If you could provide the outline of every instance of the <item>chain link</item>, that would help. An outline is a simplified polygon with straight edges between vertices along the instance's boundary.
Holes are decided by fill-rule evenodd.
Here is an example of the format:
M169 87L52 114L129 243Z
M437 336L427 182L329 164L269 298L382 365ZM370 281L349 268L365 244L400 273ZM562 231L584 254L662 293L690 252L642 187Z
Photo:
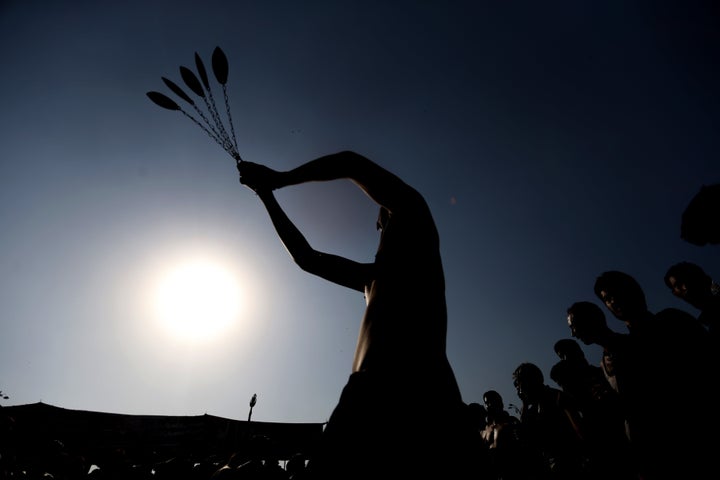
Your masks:
M233 142L236 149L237 149L237 142L235 134L234 127L230 111L229 100L226 85L223 84L222 87L224 99L227 115L229 121L232 137Z
M230 141L230 140L226 138L222 140L218 137L195 118L183 110L181 109L181 113L191 120L194 123L198 126L214 140L218 144L235 159L238 163L242 161L240 156L236 149Z

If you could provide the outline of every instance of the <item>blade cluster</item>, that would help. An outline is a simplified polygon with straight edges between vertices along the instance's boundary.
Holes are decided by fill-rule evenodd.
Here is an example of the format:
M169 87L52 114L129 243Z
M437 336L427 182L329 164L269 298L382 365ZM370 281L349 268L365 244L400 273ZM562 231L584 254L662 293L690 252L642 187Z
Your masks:
M160 92L154 91L147 92L148 98L160 107L170 110L179 111L195 123L221 146L238 162L242 161L237 149L237 144L229 106L226 84L228 79L229 68L227 58L220 48L216 47L212 55L212 70L216 80L220 85L222 89L227 120L230 128L229 134L217 108L212 91L209 77L200 56L196 53L194 57L197 74L185 66L180 66L180 74L184 83L194 94L202 99L205 111L198 107L197 102L174 82L165 77L161 77L166 86L176 95L192 107L201 120L194 117L181 108L174 100Z

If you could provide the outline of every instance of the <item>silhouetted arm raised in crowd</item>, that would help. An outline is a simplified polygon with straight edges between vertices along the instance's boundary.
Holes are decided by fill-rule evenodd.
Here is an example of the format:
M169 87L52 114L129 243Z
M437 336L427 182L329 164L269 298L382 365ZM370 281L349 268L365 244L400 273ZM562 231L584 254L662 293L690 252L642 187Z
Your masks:
M305 271L337 284L363 292L366 284L372 276L373 264L366 264L353 261L336 255L320 252L313 249L302 234L290 220L280 206L271 190L257 190L256 192L263 203L282 242L297 265Z
M337 153L323 156L288 171L280 172L252 162L242 162L238 165L241 183L257 192L261 190L274 190L287 186L316 181L327 181L345 178L351 180L378 204L391 212L407 205L414 205L419 201L424 202L418 192L392 173L363 156L349 150Z

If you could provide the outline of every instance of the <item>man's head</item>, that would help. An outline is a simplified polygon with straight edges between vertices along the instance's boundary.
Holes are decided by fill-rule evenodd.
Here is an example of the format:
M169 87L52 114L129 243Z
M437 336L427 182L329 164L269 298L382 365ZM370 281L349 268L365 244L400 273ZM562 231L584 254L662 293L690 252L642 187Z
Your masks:
M572 336L587 345L598 343L601 334L608 329L604 313L595 303L584 301L573 303L567 310L567 320Z
M550 377L559 387L565 391L571 391L575 383L575 381L578 377L578 367L568 360L562 359L560 361L553 365L550 371Z
M668 269L664 277L665 284L671 289L673 295L685 301L698 309L702 309L707 297L711 296L712 278L699 266L690 262L681 262L673 265Z
M606 271L597 278L594 287L594 291L596 295L616 318L627 323L633 322L632 320L641 316L647 311L647 305L644 293L638 282L631 276L623 272L617 271Z
M518 397L525 403L534 403L540 396L544 386L544 375L538 366L529 362L525 362L518 366L513 373L513 381Z
M584 362L586 361L584 353L575 339L565 338L557 341L554 345L554 350L555 352L561 360L567 360L573 362Z
M467 404L467 412L470 423L479 429L483 429L487 424L487 412L486 407L476 402L471 403Z
M483 401L488 412L495 413L504 410L504 404L503 400L501 396L497 391L493 390L489 390L484 393L483 397Z

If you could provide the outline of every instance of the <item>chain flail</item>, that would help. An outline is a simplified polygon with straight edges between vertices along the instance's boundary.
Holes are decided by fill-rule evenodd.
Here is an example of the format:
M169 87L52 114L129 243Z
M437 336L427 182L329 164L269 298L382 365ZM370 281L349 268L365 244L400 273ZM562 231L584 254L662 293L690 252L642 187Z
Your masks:
M229 100L226 85L228 73L228 66L226 57L220 48L216 47L213 53L212 64L216 80L222 85L223 97L227 118L232 136L227 131L217 108L211 89L209 80L202 62L196 52L196 63L202 84L188 68L180 67L183 79L192 92L201 97L212 120L210 120L188 95L173 82L163 77L165 82L175 93L192 106L195 111L201 118L202 122L185 111L173 100L159 92L147 92L148 97L156 104L166 109L179 111L199 127L239 163L242 161L237 148L237 142L229 104Z

